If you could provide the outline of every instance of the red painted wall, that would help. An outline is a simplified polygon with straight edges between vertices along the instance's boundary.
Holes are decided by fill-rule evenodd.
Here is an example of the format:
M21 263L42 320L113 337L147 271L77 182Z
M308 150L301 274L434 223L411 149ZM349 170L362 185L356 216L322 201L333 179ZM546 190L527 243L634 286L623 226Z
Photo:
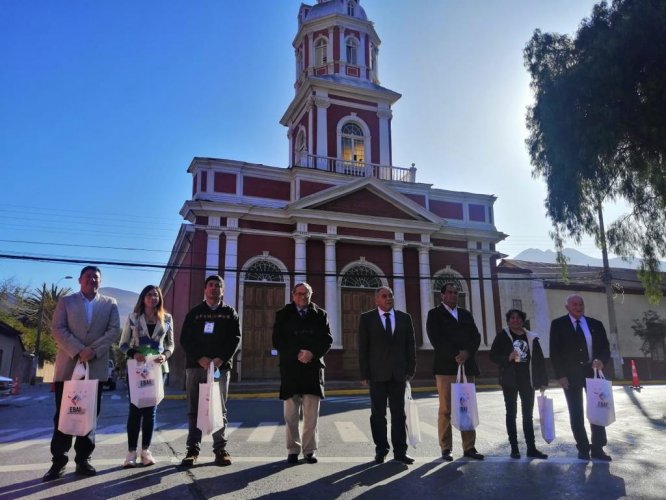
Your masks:
M289 201L290 199L290 183L281 181L271 180L248 176L243 176L243 195L282 200Z
M310 195L333 187L333 185L324 183L313 182L309 181L301 180L300 183L300 198L305 197Z
M463 207L462 203L458 203L445 201L430 200L429 206L429 210L439 216L445 218L460 220L463 220Z
M407 214L392 204L388 202L369 190L362 189L345 196L331 201L318 207L323 210L328 210L336 212L359 214L360 213L371 216L389 217L406 220L413 220L413 217Z
M228 193L235 194L236 192L236 184L237 178L236 174L219 172L216 172L214 176L214 192Z

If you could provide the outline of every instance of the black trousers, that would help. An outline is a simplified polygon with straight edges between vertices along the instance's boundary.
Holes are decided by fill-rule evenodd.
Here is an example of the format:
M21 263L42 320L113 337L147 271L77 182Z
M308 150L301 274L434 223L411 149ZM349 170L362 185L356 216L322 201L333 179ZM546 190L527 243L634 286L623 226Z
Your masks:
M591 435L592 441L590 446L585 426L585 418L583 398L583 386L576 384L571 384L570 378L570 388L564 391L568 407L571 427L578 450L584 453L591 451L600 451L607 443L606 429L603 426L591 425Z
M66 463L68 459L67 454L71 447L74 438L75 462L81 462L85 461L90 458L95 447L95 429L85 436L75 436L64 434L58 430L60 409L63 392L64 382L55 382L55 402L54 431L50 446L53 463ZM98 387L97 396L97 415L99 415L101 405L102 383L100 382Z
M523 377L517 377L517 386L509 387L502 387L506 412L506 425L509 442L513 446L517 446L517 428L516 424L517 410L517 400L520 394L523 431L527 448L530 449L535 447L535 438L533 424L533 412L535 396L534 388L531 385L529 378Z
M369 385L371 404L371 412L370 421L373 440L375 444L376 454L381 455L387 454L390 449L387 436L387 421L386 417L387 401L391 414L391 439L395 457L404 456L407 450L406 435L405 395L406 381L391 380L383 382L370 381Z

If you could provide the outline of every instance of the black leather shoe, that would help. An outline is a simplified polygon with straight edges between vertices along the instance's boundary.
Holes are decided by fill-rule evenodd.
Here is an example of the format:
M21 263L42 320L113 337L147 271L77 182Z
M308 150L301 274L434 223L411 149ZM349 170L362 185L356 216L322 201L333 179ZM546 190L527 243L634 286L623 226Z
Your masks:
M385 462L386 454L378 454L380 453L376 454L374 459L376 463L380 464Z
M581 451L578 452L578 457L579 459L589 461L590 457L589 452Z
M292 465L297 464L298 464L298 454L288 454L287 461L287 463Z
M451 450L448 449L442 450L442 456L441 454L442 460L450 462L453 461L453 458L451 454Z
M406 455L403 455L395 456L393 460L398 461L407 465L410 465L414 463L414 459L408 455L404 454Z
M307 454L305 457L306 462L310 464L314 464L318 462L318 460L315 454L313 453L309 453L311 454Z
M533 449L528 449L527 453L527 457L532 458L543 459L547 459L548 455L542 452L535 448L531 448Z
M76 464L76 473L87 476L93 476L97 473L96 469L92 466L88 460L84 461L78 462Z
M591 458L594 459L611 462L612 460L611 456L607 454L602 450L596 450L591 453Z
M52 481L63 477L66 468L67 460L63 461L54 461L51 467L43 477L44 482Z
M477 460L483 460L485 455L479 454L475 448L471 448L471 449L464 452L464 456L468 458L471 458Z

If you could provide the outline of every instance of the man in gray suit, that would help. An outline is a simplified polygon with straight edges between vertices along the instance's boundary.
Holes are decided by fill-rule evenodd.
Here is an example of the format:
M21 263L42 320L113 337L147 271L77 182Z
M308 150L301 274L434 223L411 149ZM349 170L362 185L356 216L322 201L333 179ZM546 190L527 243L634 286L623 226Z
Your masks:
M385 287L381 287L375 291L375 303L378 308L361 314L359 326L359 360L362 385L369 385L371 402L371 430L375 447L375 463L383 463L389 450L386 414L387 400L391 415L391 439L395 460L410 465L415 460L407 455L405 402L404 398L407 381L414 376L416 367L415 338L411 315L393 309L394 302L392 289Z
M100 381L98 390L97 411L99 415L101 401L101 381L108 378L108 358L110 345L118 339L120 330L119 314L115 299L101 295L98 291L101 281L101 271L96 266L86 266L81 271L79 280L80 292L60 299L55 310L52 323L52 332L58 346L54 373L55 389L55 401L54 430L51 442L52 466L42 479L48 481L62 477L68 460L67 453L71 447L73 436L64 434L58 430L59 417L64 381L70 380L78 361L88 363L90 379L96 379ZM81 475L90 476L97 474L90 462L91 455L95 447L95 429L85 436L76 437L74 445L75 452L76 472Z

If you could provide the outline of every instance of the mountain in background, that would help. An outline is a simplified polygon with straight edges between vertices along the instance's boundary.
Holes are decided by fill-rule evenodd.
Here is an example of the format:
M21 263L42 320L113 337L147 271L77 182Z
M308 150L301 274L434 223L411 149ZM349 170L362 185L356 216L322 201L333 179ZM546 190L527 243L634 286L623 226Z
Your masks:
M121 328L124 324L128 316L133 310L136 304L139 294L135 292L111 287L103 287L98 290L103 295L109 296L116 299L118 306Z
M531 248L518 253L513 259L531 262L556 263L556 252L551 250L543 250ZM579 251L566 247L563 251L564 255L569 258L569 264L597 267L603 267L603 262L601 258L591 257ZM633 259L625 261L618 257L609 259L609 266L613 268L638 269L640 263L640 259ZM666 270L666 263L662 261L661 266L662 270Z

